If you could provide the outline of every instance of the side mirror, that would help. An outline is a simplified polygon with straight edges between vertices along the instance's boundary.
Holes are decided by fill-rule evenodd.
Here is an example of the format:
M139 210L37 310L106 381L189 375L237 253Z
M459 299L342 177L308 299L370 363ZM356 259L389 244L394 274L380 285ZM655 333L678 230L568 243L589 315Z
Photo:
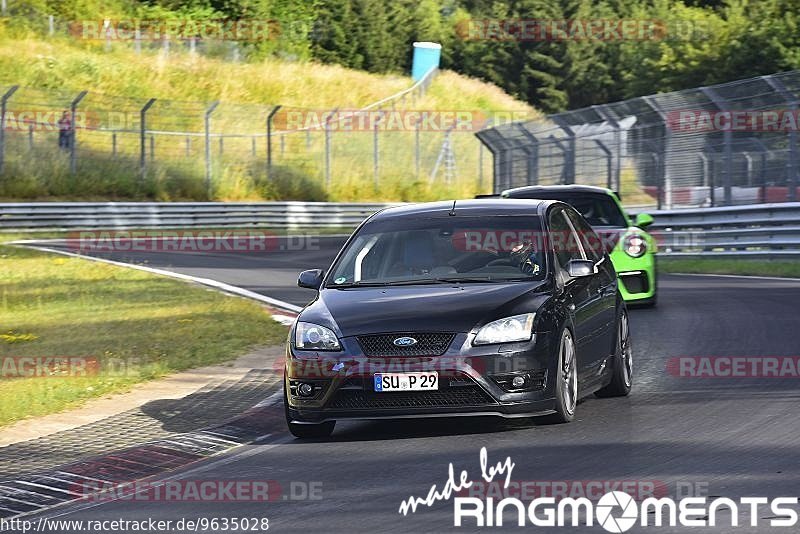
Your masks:
M651 215L644 213L639 213L636 217L634 225L642 229L643 229L652 224L655 221Z
M321 286L324 274L323 270L317 269L309 270L301 272L298 278L298 286L304 288L319 290Z
M568 274L572 278L580 278L593 275L598 272L594 261L590 260L581 260L575 259L568 262L567 267Z

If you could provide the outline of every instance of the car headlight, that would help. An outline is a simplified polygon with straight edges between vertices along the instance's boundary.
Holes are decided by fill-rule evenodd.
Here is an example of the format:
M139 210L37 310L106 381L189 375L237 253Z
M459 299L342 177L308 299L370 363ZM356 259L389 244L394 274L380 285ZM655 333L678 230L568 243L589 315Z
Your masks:
M638 258L644 255L647 250L647 245L646 241L642 235L634 233L626 236L623 245L624 251L630 256L634 258Z
M334 332L328 328L311 323L301 322L297 322L295 330L295 344L296 348L304 350L336 351L341 350L341 346Z
M535 313L528 313L505 318L491 322L483 326L478 332L473 342L474 345L490 344L523 341L531 340L532 334L532 329L535 316Z

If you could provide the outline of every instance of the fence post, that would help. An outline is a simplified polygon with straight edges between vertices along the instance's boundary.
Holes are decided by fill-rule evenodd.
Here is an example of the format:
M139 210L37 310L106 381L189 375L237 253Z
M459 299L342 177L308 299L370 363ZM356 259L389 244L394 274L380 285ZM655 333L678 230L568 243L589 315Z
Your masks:
M331 122L339 108L335 108L326 120L325 125L325 158L324 171L326 188L330 187L331 178L332 156L332 139Z
M483 143L479 142L478 167L478 192L483 191L483 182L484 178L483 174L484 158L484 147Z
M664 195L665 207L669 210L673 208L673 195L671 174L669 170L669 160L667 157L670 151L672 130L667 116L652 96L644 96L643 101L651 107L661 120L664 130L664 138L659 157L660 172L659 175L660 182L659 189L663 188L665 192Z
M205 149L205 180L208 200L211 200L211 188L212 178L211 157L210 134L210 118L213 111L219 105L219 101L214 101L206 110L204 116L204 127Z
M282 106L276 105L270 112L267 117L266 122L266 132L267 136L266 140L267 148L267 160L266 165L267 177L271 179L272 167L272 120L276 113L280 110Z
M555 115L551 119L568 135L568 144L565 148L562 143L558 142L559 147L564 151L564 165L562 183L567 184L574 184L576 177L576 133L570 125L561 116Z
M759 181L760 185L759 188L760 202L767 202L766 170L767 160L767 153L771 151L762 140L757 137L750 137L749 140L759 148L759 159L760 163L759 176Z
M110 19L103 19L103 30L105 38L105 51L107 52L111 50L111 40L110 23Z
M149 139L150 143L150 162L153 163L155 159L154 157L155 155L155 139L153 134L151 134Z
M381 112L375 121L373 128L373 161L374 181L374 185L377 190L379 186L379 124L383 117L383 112Z
M732 186L733 164L733 152L732 147L733 141L731 128L724 128L723 135L724 170L723 179L724 205L732 205ZM699 89L711 102L719 111L726 111L725 107L719 104L722 102L728 107L728 111L732 111L732 107L727 100L723 98L711 87L703 87Z
M539 142L537 137L520 123L513 123L517 128L530 143L528 147L523 149L527 156L526 161L526 177L527 185L538 185L538 171L539 149Z
M420 176L421 162L420 137L420 134L422 118L420 117L415 124L415 180L419 180Z
M797 154L798 149L797 128L788 128L788 137L789 157L786 164L787 170L788 201L797 201L798 174L800 174L800 159ZM798 117L798 98L779 80L771 76L761 77L790 104L790 111L793 117Z
M34 147L34 129L33 125L29 125L28 128L28 142L29 148L31 151Z
M618 121L612 115L603 105L591 106L605 120L609 123L614 130L614 142L616 150L616 155L613 170L614 175L613 182L613 187L609 184L609 188L614 190L621 195L621 176L622 158L623 150L621 138L621 128Z
M140 171L140 181L143 182L145 178L146 174L146 113L155 102L156 98L150 98L140 110L140 159L139 163Z
M710 169L709 158L704 152L700 152L698 156L701 162L702 167L703 177L702 184L707 187L710 183ZM714 201L713 189L709 188L709 195L708 199L711 204L711 207L713 207L713 199Z
M49 36L53 36L55 33L55 25L54 16L49 14L48 19L48 32Z
M493 178L492 193L498 193L497 181L499 176L499 161L498 149L486 138L487 132L486 130L482 130L475 133L482 146L485 146L489 151L492 156L493 174ZM482 194L483 188L478 192Z
M728 206L732 205L732 177L733 171L732 132L730 128L728 128L723 132L724 154L725 160L724 164L725 172L723 179L723 184L724 204Z
M6 121L7 103L13 94L18 90L19 86L12 86L2 97L0 100L0 174L2 174L4 170L5 157L5 137Z
M76 110L79 104L88 93L87 91L81 91L71 103L70 108L71 129L70 136L70 173L74 175L76 173L77 165L76 142L77 138L76 134L75 121Z
M112 156L116 156L117 154L117 133L113 131L112 136Z
M557 148L561 151L564 162L561 173L560 183L564 185L569 183L567 175L568 175L568 159L569 147L565 146L563 142L557 137L553 134L547 136Z
M664 199L663 188L664 181L663 178L663 160L661 155L659 152L659 147L651 140L646 140L641 143L650 148L651 152L649 154L653 162L653 167L657 177L658 177L657 190L657 209L661 211Z
M594 139L594 141L607 157L607 188L613 190L613 153L602 141L598 139Z

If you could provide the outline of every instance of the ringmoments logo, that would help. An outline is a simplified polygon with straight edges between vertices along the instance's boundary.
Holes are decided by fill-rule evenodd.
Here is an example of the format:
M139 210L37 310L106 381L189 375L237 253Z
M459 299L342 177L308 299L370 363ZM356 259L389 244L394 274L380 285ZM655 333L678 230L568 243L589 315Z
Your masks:
M501 482L506 490L512 485L512 471L516 464L509 458L490 465L485 447L480 450L480 478L473 478L466 469L456 475L452 462L448 467L448 478L442 486L432 485L425 497L410 496L400 504L399 513L405 516L425 506L430 507L439 502L453 500L454 527L491 527L508 525L544 527L581 526L601 526L605 531L618 534L631 530L634 526L649 527L675 526L696 527L755 527L761 525L776 528L796 528L798 523L798 497L743 497L737 498L694 496L677 499L655 495L637 499L625 491L612 489L595 500L585 497L568 497L540 496L524 500L518 497L461 496L476 484L495 484Z

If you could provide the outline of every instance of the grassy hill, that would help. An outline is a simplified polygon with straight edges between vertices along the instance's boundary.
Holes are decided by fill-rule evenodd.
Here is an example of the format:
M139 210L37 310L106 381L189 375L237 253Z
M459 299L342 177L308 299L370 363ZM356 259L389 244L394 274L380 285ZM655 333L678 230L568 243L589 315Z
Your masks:
M227 131L263 132L261 114L271 105L318 110L335 108L358 109L410 87L411 77L372 74L329 65L271 59L249 63L239 63L176 51L135 53L129 46L117 43L108 51L101 44L78 42L64 38L14 38L0 34L0 84L23 86L8 105L24 109L32 102L61 111L74 93L89 90L82 109L127 109L132 117L145 98L158 98L149 128L200 131L204 102L223 101L214 123ZM309 136L294 134L274 146L276 170L269 179L263 174L263 137L251 149L251 139L226 139L224 151L215 161L212 199L226 200L286 199L379 200L429 199L472 195L479 192L478 142L472 132L455 133L452 138L456 157L456 180L444 184L441 170L436 179L429 178L444 139L442 131L424 131L421 135L422 158L419 180L414 173L414 132L390 132L380 134L380 178L375 184L371 132L333 133L333 170L329 186L323 184L324 136L320 131ZM138 141L135 135L121 135L115 156L110 155L110 133L78 132L79 159L77 176L70 175L68 158L56 149L55 137L37 134L32 147L23 132L8 135L6 177L0 183L0 199L120 199L201 200L208 198L204 185L202 138L185 140L155 137L154 156L144 183L138 180ZM536 116L536 111L492 85L444 70L434 80L424 96L406 99L395 106L408 110L469 111L489 116L496 112L516 111L517 115ZM491 175L491 158L485 153L483 168L484 191Z

